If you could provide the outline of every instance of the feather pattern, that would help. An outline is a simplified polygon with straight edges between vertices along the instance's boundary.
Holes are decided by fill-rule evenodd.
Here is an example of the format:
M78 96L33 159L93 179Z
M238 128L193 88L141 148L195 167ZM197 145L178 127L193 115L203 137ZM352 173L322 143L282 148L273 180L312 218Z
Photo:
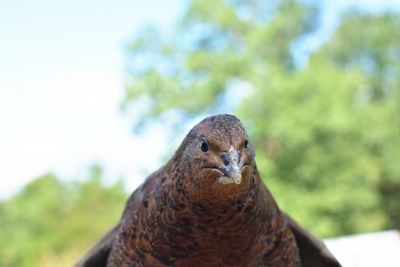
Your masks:
M254 149L241 122L233 115L217 115L205 119L194 127L185 138L175 154L167 164L154 173L132 194L127 203L125 211L112 237L103 242L102 249L107 252L106 257L97 250L90 252L75 266L79 267L104 266L110 267L145 266L284 266L288 267L307 266L306 262L312 262L314 266L341 266L322 243L295 223L290 217L281 211L267 188L262 182L256 166ZM91 265L89 260L97 257L103 259L101 264Z

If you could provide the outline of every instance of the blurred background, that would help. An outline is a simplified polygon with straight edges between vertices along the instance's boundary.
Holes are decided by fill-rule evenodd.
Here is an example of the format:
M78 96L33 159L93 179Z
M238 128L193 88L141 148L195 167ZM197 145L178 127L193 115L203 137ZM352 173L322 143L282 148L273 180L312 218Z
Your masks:
M257 153L256 159L263 178L282 208L321 239L400 228L400 2L396 0L342 0L338 1L284 0L235 0L111 1L43 0L31 1L0 1L0 267L70 266L120 218L127 197L148 175L167 160L190 128L205 116L218 113L235 113L246 126Z

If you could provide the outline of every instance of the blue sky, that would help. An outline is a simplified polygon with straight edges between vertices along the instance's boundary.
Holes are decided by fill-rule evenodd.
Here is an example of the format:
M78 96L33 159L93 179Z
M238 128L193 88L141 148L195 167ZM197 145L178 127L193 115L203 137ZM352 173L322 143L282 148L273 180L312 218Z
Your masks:
M144 136L134 136L131 130L132 122L119 110L124 88L125 48L129 41L140 28L149 23L154 23L164 31L171 31L174 24L183 12L186 1L182 0L159 1L119 0L115 1L41 0L32 1L22 0L2 0L0 4L0 199L10 196L32 179L49 171L53 171L65 179L74 178L84 174L90 164L97 162L103 164L106 169L106 175L112 181L122 176L126 177L127 191L132 191L144 178L143 173L156 169L161 163L161 157L166 150L168 141L164 136L159 134L163 129L162 125L158 125ZM337 1L326 1L327 6L324 18L324 30L318 35L310 39L305 49L312 49L327 37L323 32L331 33L337 21L337 12L350 5L361 6L376 12L395 8L400 11L400 5L397 0L352 1L341 0Z
M158 167L166 142L153 131L145 137L134 137L131 130L132 122L118 110L123 95L124 59L125 48L129 40L140 28L148 23L155 23L166 31L171 28L183 9L183 1L175 0L166 2L149 0L145 1L85 1L69 0L53 1L47 0L27 1L17 0L0 3L0 172L0 198L7 197L32 179L48 171L53 171L67 179L83 175L90 164L97 162L106 165L106 175L114 179L124 175L130 177L127 184L128 188L135 188L142 180L142 173Z

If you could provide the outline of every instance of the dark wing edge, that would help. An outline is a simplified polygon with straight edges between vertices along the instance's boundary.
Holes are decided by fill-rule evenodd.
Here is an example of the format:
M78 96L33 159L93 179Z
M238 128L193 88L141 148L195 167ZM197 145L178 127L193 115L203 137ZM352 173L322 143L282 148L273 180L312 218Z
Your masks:
M292 231L294 235L300 252L301 261L303 267L315 267L319 266L334 267L341 267L341 265L333 255L322 241L318 239L300 225L286 213L282 212L286 220L289 227Z
M102 237L100 241L83 256L73 267L106 267L109 256L115 240L119 232L121 226L121 222L116 225ZM135 206L139 205L140 201L147 195L151 194L152 190L156 190L161 185L158 178L160 173L165 169L162 166L161 168L149 176L143 184L134 191L128 199L123 214L122 219L126 216L128 211L133 210Z
M115 238L118 233L121 224L118 224L115 226L101 238L101 240L82 257L73 267L106 267L107 263L108 257L112 248Z

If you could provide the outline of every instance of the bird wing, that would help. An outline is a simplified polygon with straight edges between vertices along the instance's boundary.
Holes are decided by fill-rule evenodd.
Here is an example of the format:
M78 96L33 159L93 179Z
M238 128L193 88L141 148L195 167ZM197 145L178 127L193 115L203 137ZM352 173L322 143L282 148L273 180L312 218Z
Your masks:
M292 231L295 236L298 247L299 248L302 265L304 267L313 266L336 267L340 267L341 265L331 253L326 246L322 241L318 239L305 229L302 227L293 219L287 214L283 212L285 218L289 227Z
M96 245L79 260L80 261L73 266L75 267L106 267L107 263L108 255L109 255L115 239L118 233L120 226L120 224L115 225L110 231L106 233Z
M119 234L121 226L121 222L116 225L102 237L100 241L83 256L73 267L106 267L109 255L116 239ZM163 175L162 171L165 169L161 168L148 177L144 183L132 193L126 204L125 210L122 217L125 217L126 213L130 211L135 209L145 197L154 193L161 185L159 177Z

